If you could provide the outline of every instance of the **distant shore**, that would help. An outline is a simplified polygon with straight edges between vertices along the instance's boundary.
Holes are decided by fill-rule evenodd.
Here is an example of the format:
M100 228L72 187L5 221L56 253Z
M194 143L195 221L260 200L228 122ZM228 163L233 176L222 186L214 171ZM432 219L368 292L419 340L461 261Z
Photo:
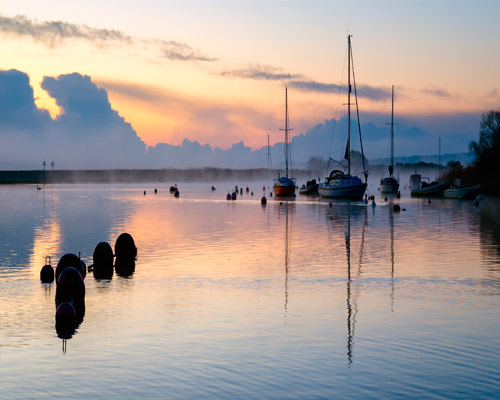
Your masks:
M165 183L186 182L218 182L231 180L237 182L263 180L271 180L277 177L280 170L262 168L258 169L236 169L208 168L178 169L120 169L98 170L50 170L46 171L40 170L8 170L0 171L0 184L57 184L80 183L131 183L152 182ZM318 171L300 170L294 170L294 175L297 179L297 185L302 180L307 180L318 175Z

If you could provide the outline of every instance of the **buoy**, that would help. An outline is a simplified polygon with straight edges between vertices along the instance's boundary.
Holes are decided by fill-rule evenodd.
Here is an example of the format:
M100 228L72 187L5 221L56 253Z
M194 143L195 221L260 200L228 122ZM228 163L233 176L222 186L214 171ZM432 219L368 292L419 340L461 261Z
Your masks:
M128 258L135 259L137 255L137 248L134 241L133 237L128 233L121 233L116 240L114 248L115 252L115 256L118 258Z
M270 193L270 197L273 197L273 193L271 191Z
M402 211L406 211L406 208L402 208Z
M56 310L56 320L61 323L72 323L74 324L76 320L76 312L74 307L71 303L67 302L61 302L63 303L59 304Z
M80 261L79 257L72 253L67 253L61 257L56 268L55 273L55 277L56 283L58 283L59 277L62 272L67 268L71 267L76 269L80 274L83 280L82 265Z
M431 204L431 200L432 199L428 198L428 204Z
M394 204L393 207L393 212L397 212L396 213L401 211L401 208L398 204Z
M179 198L180 194L178 190L174 193L174 197Z
M332 207L332 203L330 201L329 206L331 209Z
M375 200L372 200L371 206L374 208L376 207L376 203Z
M45 264L42 268L40 272L40 278L43 283L52 283L54 280L54 270L52 266L50 265L51 263L51 257L46 255L45 260Z
M281 202L279 203L280 207L283 203Z
M246 190L247 194L249 192L249 188L247 185Z
M261 199L261 203L262 205L266 205L267 204L267 200L265 196L264 195Z
M241 196L243 192L243 188L240 188L240 194Z
M236 200L237 199L237 195L236 192L233 192L231 196L232 201L233 200Z
M226 197L227 200L231 200L232 197L230 193L228 193Z
M251 195L252 197L254 194L252 190Z
M113 275L113 252L112 248L110 244L106 242L99 242L93 252L93 264L92 268L93 274L95 279L111 279Z
M385 196L384 201L388 201L388 198L386 197Z
M157 194L157 188L155 188L154 191L155 194Z
M135 270L135 261L137 254L137 249L135 245L134 241L131 235L127 233L122 233L117 239L115 246L115 254L116 258L115 263L115 268L117 275L126 277L132 275Z
M263 186L263 190L265 193L266 188L267 187Z
M399 200L401 196L401 195L399 190L396 196Z
M144 195L146 195L146 191L144 191Z
M216 189L215 186L212 186L211 189L213 191L217 190Z
M67 302L63 302L57 307L56 312L55 318L56 322L55 326L58 337L62 339L70 339L75 332L76 324L76 311L72 304Z
M85 314L85 285L80 273L74 267L69 267L62 271L57 282L55 301L57 307L62 303L66 302L72 304L76 313L76 323L78 324L82 321Z

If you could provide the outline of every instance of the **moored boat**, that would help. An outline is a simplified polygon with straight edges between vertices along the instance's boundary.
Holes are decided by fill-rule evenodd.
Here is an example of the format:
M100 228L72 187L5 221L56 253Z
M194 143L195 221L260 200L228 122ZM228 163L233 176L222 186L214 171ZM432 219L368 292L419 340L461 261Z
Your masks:
M315 179L312 180L307 182L301 186L299 190L299 194L307 195L310 194L318 194L318 189L319 185L316 181Z
M294 178L289 178L288 174L289 152L288 148L289 134L290 129L289 126L288 108L287 93L287 88L285 88L285 129L283 129L285 132L285 161L286 171L285 176L279 176L274 182L273 191L275 196L283 197L286 196L295 196L296 182Z
M358 176L351 175L351 146L350 142L351 130L351 66L351 62L353 58L351 44L351 35L348 35L348 50L347 57L348 61L347 102L348 109L347 118L347 143L344 158L348 161L347 169L347 173L334 169L326 179L325 183L320 184L318 188L318 192L321 197L332 198L341 198L359 200L363 198L367 185L367 174L365 166L365 161L360 131L361 156L363 164L363 169L365 180L363 183ZM354 92L356 99L356 109L358 104L357 100L356 83L353 75ZM357 112L358 116L358 127L360 130L359 116L359 112Z
M433 182L429 184L427 182L423 182L421 187L411 190L411 195L416 197L420 196L431 197L443 197L444 191L450 187L449 182Z
M467 199L471 200L475 198L481 189L481 185L461 185L463 186L458 186L450 188L445 190L443 194L445 198L456 199L460 200Z
M394 194L398 193L399 187L399 183L397 179L393 176L394 168L394 84L392 87L392 101L391 124L390 122L391 128L391 163L389 167L389 175L391 176L381 179L380 188L380 192L383 193Z

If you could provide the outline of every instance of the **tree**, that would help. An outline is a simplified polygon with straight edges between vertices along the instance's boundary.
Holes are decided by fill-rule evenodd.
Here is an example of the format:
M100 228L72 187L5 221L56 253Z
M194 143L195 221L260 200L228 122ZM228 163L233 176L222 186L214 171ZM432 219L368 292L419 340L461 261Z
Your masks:
M491 167L493 167L498 161L496 158L500 156L500 110L496 111L490 110L489 112L483 114L480 126L479 138L478 142L474 141L469 144L469 147L474 156L474 161L481 169Z
M483 184L483 188L486 193L500 194L500 182L497 177L500 172L500 110L497 111L492 110L483 114L480 126L479 137L478 142L474 141L469 144L469 148L474 157L474 164L472 168L476 170L475 174L478 181Z

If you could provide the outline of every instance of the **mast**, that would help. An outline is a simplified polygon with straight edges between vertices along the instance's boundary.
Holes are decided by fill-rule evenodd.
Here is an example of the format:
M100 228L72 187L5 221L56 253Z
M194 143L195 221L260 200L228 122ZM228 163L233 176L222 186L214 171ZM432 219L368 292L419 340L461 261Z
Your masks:
M351 35L348 35L348 138L347 143L348 175L350 175L351 164L350 143L350 126L351 118L350 113L351 115L350 106L350 101L351 87L350 80L351 52Z
M286 175L284 176L288 177L288 168L289 156L288 145L289 139L288 132L292 130L293 129L288 128L289 123L288 112L287 91L287 86L285 89L285 129L279 129L285 131L285 157L286 171Z
M394 84L392 87L392 100L391 121L391 167L389 172L391 177L394 169L394 145L393 141L394 133Z
M285 121L285 155L286 173L287 178L288 176L288 112L287 93L287 86L285 89L286 96Z

